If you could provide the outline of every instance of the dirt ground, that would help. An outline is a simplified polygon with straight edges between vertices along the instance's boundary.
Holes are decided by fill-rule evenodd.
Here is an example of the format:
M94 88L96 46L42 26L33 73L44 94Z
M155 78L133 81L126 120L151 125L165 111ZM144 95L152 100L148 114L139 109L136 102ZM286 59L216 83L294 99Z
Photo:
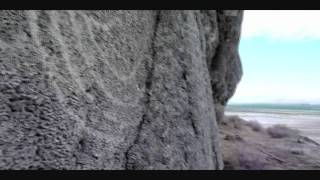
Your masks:
M254 126L246 121L237 118L236 120L228 121L228 119L220 124L220 131L221 141L225 170L320 170L320 145L316 142L307 137L302 136L298 133L292 133L282 137L275 137L266 129L255 124Z

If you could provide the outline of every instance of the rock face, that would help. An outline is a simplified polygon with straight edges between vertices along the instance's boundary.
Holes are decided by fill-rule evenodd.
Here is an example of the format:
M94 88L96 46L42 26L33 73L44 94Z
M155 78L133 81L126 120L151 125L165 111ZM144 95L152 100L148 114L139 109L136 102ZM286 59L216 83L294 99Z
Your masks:
M0 169L222 169L223 165L219 145L217 119L227 101L232 95L242 73L237 49L242 18L242 11L217 11L213 10L199 11L164 11L0 11Z
M235 91L236 87L242 76L242 68L238 51L238 48L240 36L240 29L242 21L242 11L224 11L218 14L219 34L219 43L216 47L215 53L213 58L209 59L209 63L208 63L211 82L217 117L217 121L222 121L224 114L224 107Z

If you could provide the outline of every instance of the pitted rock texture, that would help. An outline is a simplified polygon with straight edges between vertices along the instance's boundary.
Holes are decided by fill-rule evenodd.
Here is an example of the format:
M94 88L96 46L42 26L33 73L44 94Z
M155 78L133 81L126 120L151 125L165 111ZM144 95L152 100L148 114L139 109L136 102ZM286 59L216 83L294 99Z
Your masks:
M164 11L0 11L0 169L222 169L223 165L220 151L216 118L216 107L223 106L232 95L242 73L237 48L243 11L199 11Z

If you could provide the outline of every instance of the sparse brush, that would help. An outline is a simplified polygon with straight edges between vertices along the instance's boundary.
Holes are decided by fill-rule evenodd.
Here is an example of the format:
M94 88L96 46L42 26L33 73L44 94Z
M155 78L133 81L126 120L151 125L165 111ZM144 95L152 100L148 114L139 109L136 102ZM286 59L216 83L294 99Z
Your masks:
M267 128L267 131L269 135L273 138L281 138L290 137L298 135L299 131L295 129L288 128L287 126L283 125L274 125L274 126Z
M247 147L244 147L239 149L239 156L238 158L240 169L245 170L260 170L265 169L265 168L267 164L265 155L252 149Z
M249 121L245 124L248 126L254 131L255 131L259 132L263 130L263 128L261 124L257 121Z
M224 138L224 140L231 141L243 141L243 138L239 135L236 134L236 135L227 134Z
M303 155L304 153L305 152L301 149L291 149L291 151L290 152L295 155Z
M227 118L227 123L232 125L235 129L241 129L242 127L245 123L245 121L238 116L232 115L234 116L229 116L225 117Z

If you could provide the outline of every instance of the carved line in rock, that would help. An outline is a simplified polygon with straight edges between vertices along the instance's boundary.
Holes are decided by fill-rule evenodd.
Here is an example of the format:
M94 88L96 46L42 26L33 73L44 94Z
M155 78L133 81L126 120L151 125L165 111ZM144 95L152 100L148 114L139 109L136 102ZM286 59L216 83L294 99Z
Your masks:
M110 91L106 89L107 87L105 86L100 74L98 72L98 78L94 79L96 80L96 83L95 83L99 88L103 89L103 93L109 98L113 100L114 103L123 106L133 106L137 105L137 98L135 101L127 102L122 102L124 101L116 97L110 93L109 93ZM77 83L80 84L80 88L82 83L81 80L81 79L78 74L74 74L73 77L75 77L75 80L79 82ZM66 59L69 65L67 66L70 68L72 68L72 66L69 61L70 57L67 56L67 53L63 53L68 57ZM89 32L92 39L92 31L89 25ZM110 68L110 65L107 60L103 62L106 63ZM100 48L100 53L106 58L101 50ZM60 35L60 42L63 41ZM82 87L82 91L84 91L85 88ZM96 44L97 50L99 46ZM71 71L72 71L75 69L73 68ZM112 71L112 67L110 70ZM115 77L119 77L118 75ZM95 42L94 39L93 42ZM124 84L123 84L124 86L126 85ZM92 70L91 73L93 72ZM62 33L58 33L60 34ZM61 42L60 44L62 44Z
M119 80L123 81L132 80L132 78L135 78L136 72L136 70L134 70L130 76L126 77L121 76L116 72L115 68L110 68L112 67L107 59L108 59L104 52L103 51L97 43L95 39L93 37L95 36L91 33L93 32L92 28L90 24L93 23L93 20L86 17L84 17L86 24L89 24L88 28L89 30L88 32L91 40L94 42L95 48L96 49L98 50L99 55L103 57L105 59L102 63L106 63L110 70L110 71L114 73ZM133 100L135 101L124 102L126 103L124 103L120 105L128 105L133 106L137 105L138 99ZM98 84L104 84L103 79L99 73L99 78L97 78ZM109 92L104 88L108 88L105 86L101 88L103 88L105 92ZM137 67L134 69L137 69L141 64L140 62ZM126 86L126 83L122 83L123 86ZM111 93L109 97L112 97ZM99 23L98 25L100 25Z
M81 119L78 114L79 112L65 105L64 100L66 97L62 91L60 89L55 82L51 83L53 84L57 94L58 99L61 105L63 105L66 113L71 115L69 116L72 117L77 117L77 122L78 122L81 129L89 128L92 130L87 132L101 133L99 132L104 133L103 131L99 131L95 129L88 127L86 127L85 122L85 121ZM42 62L44 65L49 63L50 62L44 60L48 57L48 54L45 53L45 51L41 45L37 35L38 28L36 24L35 23L37 16L35 12L31 11L28 13L30 21L29 21L32 31L33 32L31 32L34 38L35 43L38 47L40 49L39 53L40 51L42 58ZM112 116L108 116L107 118L113 121L118 121ZM46 72L49 74L50 74L54 72L55 71L50 70ZM53 75L58 76L60 75L55 73L55 74ZM49 69L49 66L46 67Z
M59 88L56 83L52 83L56 91L58 99L60 103L63 107L62 109L66 111L65 112L67 115L68 113L70 118L76 118L76 120L78 128L74 128L77 130L77 134L81 134L85 132L92 135L102 139L103 139L109 141L105 143L111 143L116 142L120 140L117 136L111 136L105 132L92 127L86 125L86 120L81 118L78 114L79 112L76 111L68 106L65 105L64 100L66 97ZM27 18L29 19L29 24L31 28L31 33L35 44L40 50L40 59L44 65L44 66L50 62L44 60L50 55L48 55L40 44L40 40L39 40L37 35L38 31L38 27L36 23L35 22L38 17L35 12L31 11L30 10L27 14ZM117 120L112 116L108 114L104 114L107 118L111 120L116 122ZM47 67L49 70L45 73L50 74L54 72L48 68L50 67L48 65ZM78 164L78 160L76 158L76 164ZM57 72L54 75L58 76ZM105 154L104 153L103 157L107 155ZM108 138L106 139L106 134Z
M53 76L53 71L51 69L50 71L50 66L47 66L46 64L53 64L53 63L49 61L45 61L49 55L47 54L41 45L40 41L37 34L38 34L38 27L36 23L35 23L38 17L35 11L28 11L27 14L28 21L30 26L32 36L36 46L39 48L40 52L40 58L38 59L42 60L43 65L49 70L46 72L49 76ZM60 89L54 81L53 83L52 83L56 91L58 100L59 100L60 104L64 106L64 108L63 109L67 111L65 111L68 115L70 112L71 116L69 117L78 117L77 120L77 121L82 128L85 128L85 122L74 113L71 109L65 106L64 105L64 96ZM59 74L54 74L56 76ZM53 66L51 66L51 67L55 67Z
M116 71L117 68L107 61L106 62L110 67L114 67L110 69L119 79L125 82L126 81L130 80L135 76L136 72L136 71L141 64L142 60L138 60L138 63L134 66L132 71L127 75L120 75L119 72ZM118 22L114 20L113 19L108 22L108 24L102 24L98 22L94 19L91 17L87 17L87 21L88 21L92 24L103 29L103 30L110 31L110 28L114 26L118 25ZM99 46L95 40L94 41L96 46L99 50L102 55L104 55L103 51L100 46ZM91 37L93 37L92 30L90 30L91 34ZM107 57L105 56L104 56L105 58Z
M97 80L96 86L97 85L103 90L102 92L106 94L109 92L105 89L105 86L103 86L103 82L102 82L101 78L97 78L94 80ZM103 114L103 116L108 119L114 122L119 122L119 121L116 117L111 115L112 114L104 113ZM124 103L120 101L116 98L114 96L110 95L112 100L116 102L116 104L120 104L122 106L128 106L131 104ZM101 109L102 112L107 112L105 110ZM87 115L84 115L84 117L87 117ZM96 129L96 131L99 131L99 129ZM100 131L104 133L106 132L102 131ZM70 57L66 58L69 59L70 59ZM80 48L79 45L78 48ZM73 30L75 29L74 27ZM99 97L94 97L97 98ZM78 42L79 44L79 41ZM72 69L71 70L72 72ZM81 85L81 82L80 83Z

